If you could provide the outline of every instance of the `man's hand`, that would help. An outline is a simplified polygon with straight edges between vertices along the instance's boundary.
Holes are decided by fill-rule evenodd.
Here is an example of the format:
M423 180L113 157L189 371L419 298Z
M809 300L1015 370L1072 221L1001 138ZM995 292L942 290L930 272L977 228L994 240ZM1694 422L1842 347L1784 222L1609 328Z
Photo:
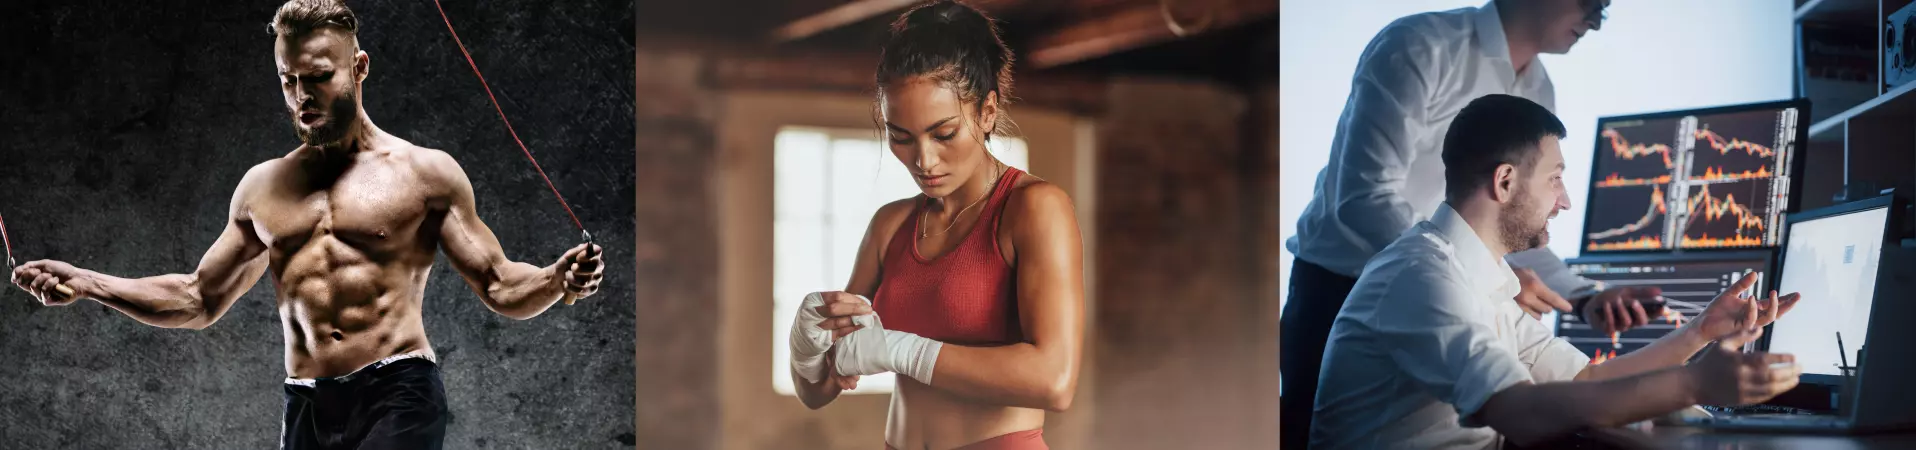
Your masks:
M67 263L50 260L39 260L20 265L14 269L11 278L13 284L25 290L46 306L64 306L87 297L93 286L92 282L84 276L85 272ZM55 290L60 284L74 290L74 295L65 296Z
M1514 299L1522 308L1536 319L1540 319L1543 313L1552 310L1567 312L1571 311L1572 307L1569 303L1547 286L1531 269L1515 268L1513 270L1520 280L1521 291Z
M1754 328L1759 329L1771 323L1794 306L1801 297L1797 292L1779 298L1773 290L1765 301L1758 301L1755 295L1742 295L1751 288L1758 277L1748 273L1736 283L1715 298L1695 321L1685 325L1706 339L1716 339Z
M1740 353L1740 347L1762 335L1762 329L1758 327L1724 339L1711 347L1700 361L1684 368L1690 376L1697 403L1722 406L1737 406L1761 403L1793 388L1798 384L1801 368L1790 354L1762 353Z
M568 304L575 300L592 296L598 291L602 277L604 265L602 260L603 254L602 249L594 244L582 244L565 253L554 266L560 273L564 284L565 298Z
M1605 333L1616 333L1626 331L1632 328L1650 324L1654 319L1643 304L1656 302L1656 298L1661 295L1661 289L1656 287L1619 287L1604 290L1588 300L1579 313L1586 323Z
M1739 310L1729 313L1716 302L1706 309L1705 316L1716 320L1710 328L1698 327L1697 332L1714 329L1732 329L1728 335L1721 335L1702 360L1685 368L1691 376L1697 403L1728 406L1748 405L1766 401L1796 386L1802 370L1790 354L1758 353L1741 353L1739 349L1762 335L1762 327L1774 321L1784 310L1793 305L1797 296L1792 294L1787 306L1772 291L1766 306L1742 298L1739 294L1751 286L1754 276L1746 276L1719 297L1717 301L1740 300Z

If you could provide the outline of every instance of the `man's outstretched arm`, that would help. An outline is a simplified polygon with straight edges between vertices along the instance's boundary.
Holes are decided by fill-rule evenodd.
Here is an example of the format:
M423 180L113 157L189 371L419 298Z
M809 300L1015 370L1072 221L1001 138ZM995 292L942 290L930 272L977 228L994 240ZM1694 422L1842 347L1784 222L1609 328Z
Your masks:
M1604 380L1515 385L1491 395L1471 419L1491 427L1521 445L1534 445L1583 428L1609 428L1647 419L1695 404L1737 406L1761 403L1797 386L1801 371L1791 354L1741 353L1740 346L1761 336L1761 328L1719 340L1699 362Z
M429 150L422 156L421 168L431 174L429 178L441 184L445 194L442 205L444 218L440 228L440 242L452 265L463 277L488 308L502 315L521 320L537 316L557 302L566 298L583 298L596 293L603 269L600 250L596 245L583 244L568 251L554 264L542 267L508 260L495 236L476 214L476 201L469 178L451 157L440 151Z
M244 199L260 168L256 167L243 178L230 203L225 229L205 254L195 270L187 274L172 274L133 279L121 278L75 267L61 261L41 260L22 265L13 272L13 283L26 289L48 305L66 305L83 298L90 298L144 323L158 327L201 329L218 320L262 275L267 267L266 247L256 234L244 208ZM49 291L57 284L65 284L76 291L73 297L64 297Z

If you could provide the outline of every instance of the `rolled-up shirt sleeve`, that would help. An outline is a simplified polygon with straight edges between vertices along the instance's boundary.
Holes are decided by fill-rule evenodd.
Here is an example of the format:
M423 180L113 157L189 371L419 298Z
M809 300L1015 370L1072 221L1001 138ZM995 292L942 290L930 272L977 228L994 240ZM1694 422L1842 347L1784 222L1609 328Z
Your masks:
M1389 349L1389 357L1412 379L1434 397L1454 406L1464 427L1484 426L1473 417L1492 395L1519 383L1532 381L1531 372L1518 355L1497 342L1498 335L1488 322L1472 319L1481 316L1479 308L1492 307L1486 302L1476 299L1464 283L1434 266L1438 263L1417 262L1393 277L1369 325L1382 347Z
M1441 56L1429 43L1432 38L1420 35L1413 27L1393 25L1380 32L1361 56L1344 119L1340 121L1336 136L1342 170L1335 174L1338 221L1356 233L1356 239L1373 251L1382 249L1418 220L1416 210L1402 194L1410 170L1417 157L1416 141L1442 135L1440 130L1430 130L1428 115L1429 98L1436 83Z
M1552 335L1549 329L1539 321L1522 314L1516 314L1510 319L1515 322L1516 337L1521 344L1517 356L1528 367L1532 380L1537 383L1545 383L1571 381L1583 370L1589 366L1589 359L1570 343Z

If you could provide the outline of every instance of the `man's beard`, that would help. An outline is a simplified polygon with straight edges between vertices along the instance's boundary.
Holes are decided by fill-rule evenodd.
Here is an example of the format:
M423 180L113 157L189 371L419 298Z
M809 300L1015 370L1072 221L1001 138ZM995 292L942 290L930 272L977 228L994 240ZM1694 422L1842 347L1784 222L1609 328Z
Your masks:
M294 123L297 136L306 145L325 148L335 147L346 138L356 114L352 114L357 103L356 88L344 93L322 111L325 121L317 127L308 128L299 121L299 111L294 111Z
M1512 192L1519 200L1503 206L1499 219L1502 242L1508 251L1513 253L1542 247L1547 229L1548 216L1534 220L1529 220L1531 207L1527 202L1521 199L1526 198L1522 192Z

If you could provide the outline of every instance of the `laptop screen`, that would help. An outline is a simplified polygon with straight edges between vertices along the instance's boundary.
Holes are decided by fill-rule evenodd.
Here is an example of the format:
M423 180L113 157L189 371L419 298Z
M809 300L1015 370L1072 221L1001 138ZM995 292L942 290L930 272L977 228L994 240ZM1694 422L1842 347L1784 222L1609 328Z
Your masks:
M1845 356L1839 353L1838 333L1849 364L1858 364L1857 350L1865 343L1880 257L1889 213L1887 205L1790 223L1778 279L1778 291L1783 293L1798 292L1803 297L1790 313L1780 318L1771 330L1769 352L1793 354L1805 374L1840 375L1839 367Z

